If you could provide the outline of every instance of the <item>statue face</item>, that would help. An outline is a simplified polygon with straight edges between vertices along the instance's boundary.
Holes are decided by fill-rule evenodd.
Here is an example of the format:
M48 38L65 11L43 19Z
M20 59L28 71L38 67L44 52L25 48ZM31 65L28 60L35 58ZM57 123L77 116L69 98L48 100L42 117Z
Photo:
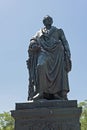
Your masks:
M43 22L45 26L49 26L47 25L51 26L53 22L52 18L50 16L46 16L45 18L44 16Z
M47 25L51 25L50 19L48 18L46 19L44 24Z

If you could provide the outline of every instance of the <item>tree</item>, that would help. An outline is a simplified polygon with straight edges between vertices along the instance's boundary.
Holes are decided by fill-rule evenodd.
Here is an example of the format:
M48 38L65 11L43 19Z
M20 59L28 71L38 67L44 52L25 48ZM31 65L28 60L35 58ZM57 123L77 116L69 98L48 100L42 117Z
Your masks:
M87 130L87 100L84 101L79 103L79 106L82 107L82 112L80 120L81 122L81 130Z
M1 113L0 116L0 130L14 130L14 120L11 116L9 112L3 112L5 113Z

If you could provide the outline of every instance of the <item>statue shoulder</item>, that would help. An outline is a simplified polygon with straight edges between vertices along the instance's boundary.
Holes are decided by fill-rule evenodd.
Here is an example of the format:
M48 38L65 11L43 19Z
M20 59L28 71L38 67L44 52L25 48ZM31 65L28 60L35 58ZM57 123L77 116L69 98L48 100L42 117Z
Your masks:
M57 31L58 29L58 28L54 26L50 27L53 29L51 30Z
M62 28L59 28L58 31L58 33L60 37L65 36L64 32Z
M57 30L61 33L64 33L63 29L61 28Z
M54 26L52 26L53 30L57 31L60 35L64 34L64 32L62 28L58 28Z

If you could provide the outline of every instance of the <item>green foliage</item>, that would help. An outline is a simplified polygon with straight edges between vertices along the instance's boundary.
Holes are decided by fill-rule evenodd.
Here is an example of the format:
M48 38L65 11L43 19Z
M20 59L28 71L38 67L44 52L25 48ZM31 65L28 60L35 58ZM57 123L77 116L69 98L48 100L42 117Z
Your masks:
M81 122L81 130L87 130L87 100L84 101L79 103L79 107L82 107L82 112L80 120Z
M14 120L11 116L9 112L3 112L5 113L1 113L0 116L0 130L14 130Z

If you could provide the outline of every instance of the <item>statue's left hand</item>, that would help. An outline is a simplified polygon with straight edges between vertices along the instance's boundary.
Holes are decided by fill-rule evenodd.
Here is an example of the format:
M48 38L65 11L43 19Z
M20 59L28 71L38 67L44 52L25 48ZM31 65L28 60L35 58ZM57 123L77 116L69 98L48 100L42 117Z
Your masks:
M65 64L65 68L67 72L70 72L72 68L72 62L70 58L66 57Z

